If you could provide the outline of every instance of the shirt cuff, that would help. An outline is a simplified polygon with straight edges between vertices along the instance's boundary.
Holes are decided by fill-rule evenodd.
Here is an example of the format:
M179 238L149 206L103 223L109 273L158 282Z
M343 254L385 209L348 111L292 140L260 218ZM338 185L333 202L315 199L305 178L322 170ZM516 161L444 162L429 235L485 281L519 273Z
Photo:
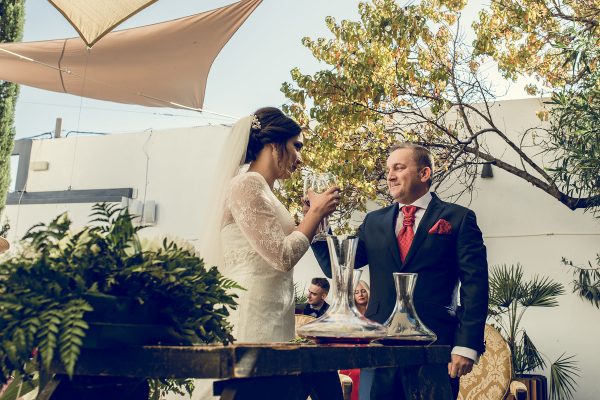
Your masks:
M469 348L460 346L457 346L453 347L451 352L452 354L456 354L470 359L474 361L474 364L478 364L479 358L478 352L476 350Z

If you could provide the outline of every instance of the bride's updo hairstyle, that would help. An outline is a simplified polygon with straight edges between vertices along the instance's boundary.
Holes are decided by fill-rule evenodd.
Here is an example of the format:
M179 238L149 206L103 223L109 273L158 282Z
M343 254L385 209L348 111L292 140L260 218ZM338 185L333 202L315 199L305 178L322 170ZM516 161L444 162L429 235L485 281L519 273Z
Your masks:
M255 160L260 152L266 144L273 143L275 144L280 154L284 154L287 141L291 138L300 134L301 128L294 120L288 117L279 109L272 107L263 107L254 112L255 119L250 130L248 146L246 152L245 163L249 163Z

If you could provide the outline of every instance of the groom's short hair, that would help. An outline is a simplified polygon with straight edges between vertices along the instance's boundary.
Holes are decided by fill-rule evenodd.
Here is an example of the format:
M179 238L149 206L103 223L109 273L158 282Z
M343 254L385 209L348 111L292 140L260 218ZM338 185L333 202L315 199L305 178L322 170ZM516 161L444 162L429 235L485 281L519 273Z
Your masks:
M433 157L429 149L423 146L409 142L400 142L393 145L392 146L387 154L390 154L399 149L410 149L413 151L414 159L416 163L418 168L421 169L425 167L429 167L433 176L434 169L434 162ZM429 187L432 184L431 179L428 181Z
M327 294L329 292L330 286L329 281L325 278L316 277L311 280L311 284L314 285L318 286L324 290Z

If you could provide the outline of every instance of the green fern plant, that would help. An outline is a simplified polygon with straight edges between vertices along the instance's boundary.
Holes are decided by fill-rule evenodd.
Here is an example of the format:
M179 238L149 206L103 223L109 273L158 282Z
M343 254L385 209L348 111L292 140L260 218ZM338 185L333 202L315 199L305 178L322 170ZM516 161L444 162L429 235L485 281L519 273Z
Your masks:
M221 276L216 267L206 269L203 262L192 250L165 239L157 249L144 249L137 235L143 227L135 226L129 213L115 205L97 204L93 206L92 222L77 233L71 231L71 222L65 213L46 224L38 224L32 227L23 238L19 252L0 262L0 385L12 375L31 376L26 367L37 361L41 367L48 368L55 359L62 364L67 374L72 375L89 327L87 318L94 309L89 301L91 296L107 295L131 298L137 304L160 304L167 312L169 324L183 343L232 343L231 327L227 320L229 309L235 309L237 296L229 293L233 289L241 289L236 283ZM187 392L191 382L154 381L150 387L167 390L183 386Z
M493 320L493 324L505 338L511 350L512 362L514 373L521 374L545 369L547 365L543 355L537 348L521 324L525 312L532 307L554 307L558 306L557 298L565 293L563 285L545 277L534 276L531 280L524 280L522 265L509 265L493 266L490 271L489 278L490 287L488 317ZM550 396L552 400L573 399L579 368L573 356L567 356L563 354L550 365Z

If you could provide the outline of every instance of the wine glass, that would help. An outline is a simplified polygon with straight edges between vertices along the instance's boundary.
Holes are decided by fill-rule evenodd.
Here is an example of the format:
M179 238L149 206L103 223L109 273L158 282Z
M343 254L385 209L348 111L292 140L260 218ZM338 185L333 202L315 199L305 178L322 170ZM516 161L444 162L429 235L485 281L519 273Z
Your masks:
M318 194L323 193L333 186L336 186L337 182L335 175L329 172L312 172L305 176L304 183L304 197L306 200L309 189L313 191L313 192ZM329 222L326 216L320 223L313 241L325 240L329 227Z

